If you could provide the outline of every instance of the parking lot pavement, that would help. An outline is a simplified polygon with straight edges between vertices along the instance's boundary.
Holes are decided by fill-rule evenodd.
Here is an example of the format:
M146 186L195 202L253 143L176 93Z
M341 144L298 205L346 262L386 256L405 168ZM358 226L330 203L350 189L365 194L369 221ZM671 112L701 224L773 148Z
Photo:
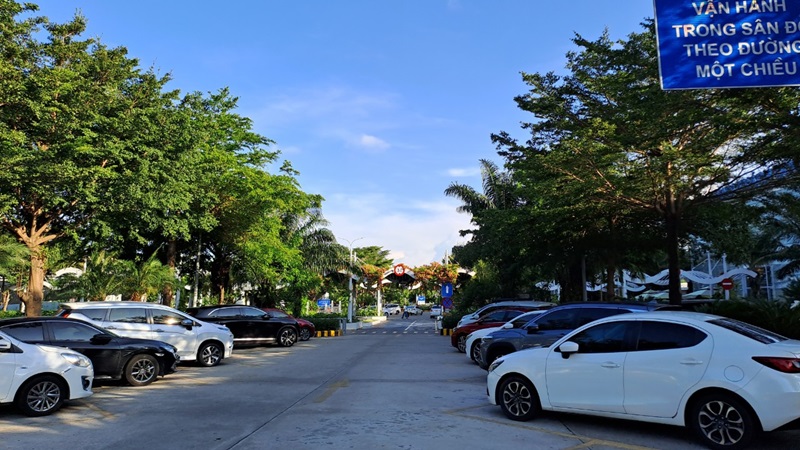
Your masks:
M701 449L687 432L680 428L561 414L546 414L537 420L523 423L507 420L498 407L488 405L485 394L485 373L450 346L449 338L431 333L405 333L387 324L384 328L399 331L385 334L349 334L339 337L312 339L289 348L272 347L236 348L233 358L214 368L181 365L179 371L143 388L132 388L114 382L97 386L95 396L71 403L53 417L27 418L8 406L0 407L0 449L49 449L63 445L85 449L259 449L270 448L317 449L322 448L381 449L498 448L670 450ZM768 434L756 449L795 449L800 433L794 431Z

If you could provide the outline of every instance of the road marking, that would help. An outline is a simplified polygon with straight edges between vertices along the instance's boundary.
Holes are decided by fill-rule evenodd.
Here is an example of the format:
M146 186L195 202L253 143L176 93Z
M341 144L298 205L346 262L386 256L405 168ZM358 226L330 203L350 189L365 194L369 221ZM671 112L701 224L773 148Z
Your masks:
M349 387L349 380L346 379L333 383L325 390L326 391L314 400L315 403L323 403L332 396L335 392L341 388Z

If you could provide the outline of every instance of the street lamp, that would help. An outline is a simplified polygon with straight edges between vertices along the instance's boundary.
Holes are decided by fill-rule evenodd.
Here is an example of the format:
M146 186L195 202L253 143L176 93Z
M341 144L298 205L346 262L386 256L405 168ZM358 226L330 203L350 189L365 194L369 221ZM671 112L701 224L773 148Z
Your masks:
M350 267L348 267L348 283L349 299L348 306L347 319L348 323L352 323L353 313L353 305L355 301L353 287L353 275L350 270ZM351 267L354 261L352 245L359 240L364 239L364 237L360 237L353 240L341 239L348 243L349 255L349 261Z

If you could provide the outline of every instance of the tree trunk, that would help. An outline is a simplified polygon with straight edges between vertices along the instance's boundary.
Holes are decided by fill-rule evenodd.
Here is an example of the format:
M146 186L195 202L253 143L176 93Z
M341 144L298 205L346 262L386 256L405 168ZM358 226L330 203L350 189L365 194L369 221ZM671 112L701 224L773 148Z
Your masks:
M613 261L609 261L607 264L606 281L607 286L606 289L607 297L608 301L614 301L616 296L615 275L616 271L616 267Z
M166 261L174 276L175 273L176 259L176 248L177 246L175 238L168 241L167 250ZM162 290L163 304L170 307L176 307L179 305L173 305L175 293L171 285L166 285Z
M672 211L668 211L665 218L667 237L668 270L669 278L669 303L672 305L681 305L682 301L680 282L680 277L681 273L679 255L679 238L678 234L679 224L679 217Z
M27 289L20 298L25 305L26 313L26 317L33 317L41 315L44 294L43 290L44 274L44 256L39 246L34 248L30 248L31 252L29 283Z

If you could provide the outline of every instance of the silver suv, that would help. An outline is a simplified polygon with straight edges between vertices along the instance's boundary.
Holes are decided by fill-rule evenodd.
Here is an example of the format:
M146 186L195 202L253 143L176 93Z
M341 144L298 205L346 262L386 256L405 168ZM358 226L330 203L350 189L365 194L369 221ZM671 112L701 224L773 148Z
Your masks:
M106 329L120 336L156 340L166 342L177 348L181 361L196 361L203 366L214 366L232 355L233 343L233 335L227 327L201 321L185 313L160 304L140 302L95 301L97 302L74 302L61 304L57 315L84 320Z
M526 311L537 310L542 310L552 308L556 304L548 302L525 300L505 300L503 301L498 301L485 305L473 313L464 315L459 321L456 327L457 328L476 321L482 316L495 310L511 307L521 307L519 308Z

